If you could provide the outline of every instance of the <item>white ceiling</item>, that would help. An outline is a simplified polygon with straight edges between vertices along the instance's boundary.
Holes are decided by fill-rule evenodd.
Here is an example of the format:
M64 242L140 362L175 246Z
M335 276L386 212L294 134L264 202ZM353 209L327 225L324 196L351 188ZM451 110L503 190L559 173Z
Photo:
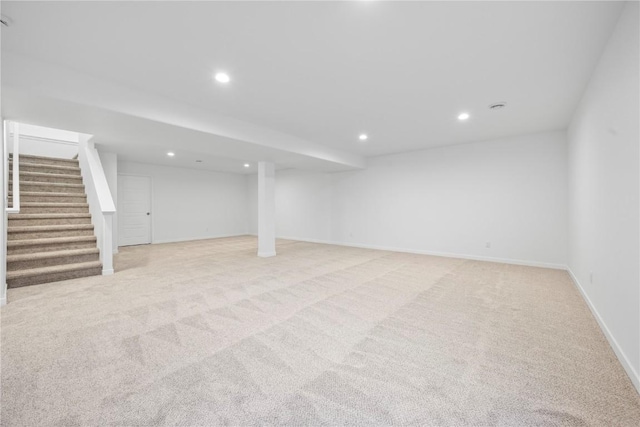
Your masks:
M345 158L349 154L371 156L566 127L622 8L622 2L392 2L372 1L338 2L3 2L1 11L12 18L13 26L2 30L3 76L7 51L139 92L166 98L184 112L186 107L223 116L289 136L307 147L306 153L328 150L320 158ZM3 97L3 112L34 120L28 108L11 110L24 93L14 90L14 98ZM212 72L225 69L233 80L225 87L212 81ZM42 79L30 83L24 74L14 69L12 82L22 78L22 87L43 87ZM489 112L488 104L506 100L508 108ZM469 111L472 119L462 124L455 119L460 111ZM337 162L346 167L358 167L358 158ZM80 103L102 108L100 99L87 99ZM363 131L371 136L364 144L356 138ZM110 142L126 152L128 144ZM63 112L57 111L57 120L65 123ZM39 111L38 120L46 119L47 111ZM209 154L227 158L224 151ZM119 139L117 132L112 132L108 139Z

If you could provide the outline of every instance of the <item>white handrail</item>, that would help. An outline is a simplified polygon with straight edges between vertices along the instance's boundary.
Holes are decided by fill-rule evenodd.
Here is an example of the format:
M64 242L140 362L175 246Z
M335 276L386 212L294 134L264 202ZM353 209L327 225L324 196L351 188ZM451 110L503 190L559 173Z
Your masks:
M113 246L112 242L113 218L115 207L98 153L89 135L80 135L78 158L85 187L93 224L95 229L98 247L100 251L100 259L103 265L103 275L113 274Z
M20 140L19 125L17 122L9 122L9 127L11 128L13 135L13 169L12 192L12 205L10 209L7 202L6 213L20 213L20 190L19 167L19 138ZM8 153L7 151L6 156L7 161L6 165L8 165Z

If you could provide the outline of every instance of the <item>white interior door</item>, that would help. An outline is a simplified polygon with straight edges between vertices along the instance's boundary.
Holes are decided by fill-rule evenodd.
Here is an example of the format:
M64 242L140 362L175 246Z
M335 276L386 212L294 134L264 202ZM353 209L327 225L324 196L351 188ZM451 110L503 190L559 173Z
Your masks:
M151 243L151 178L143 176L122 175L118 175L118 210L119 246L147 244Z

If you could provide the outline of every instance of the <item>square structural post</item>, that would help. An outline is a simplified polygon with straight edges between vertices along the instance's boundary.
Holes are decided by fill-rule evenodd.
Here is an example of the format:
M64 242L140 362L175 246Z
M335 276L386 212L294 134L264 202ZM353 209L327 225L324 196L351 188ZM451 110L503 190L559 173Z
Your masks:
M270 162L258 162L258 257L270 257L276 255L275 242L275 171L274 164Z

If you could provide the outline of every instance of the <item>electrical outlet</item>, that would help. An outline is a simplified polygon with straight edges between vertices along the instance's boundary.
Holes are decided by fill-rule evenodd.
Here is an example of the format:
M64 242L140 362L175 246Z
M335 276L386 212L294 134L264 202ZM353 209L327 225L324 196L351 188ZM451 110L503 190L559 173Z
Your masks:
M491 242L487 241L485 246L487 247L485 248L491 248Z

